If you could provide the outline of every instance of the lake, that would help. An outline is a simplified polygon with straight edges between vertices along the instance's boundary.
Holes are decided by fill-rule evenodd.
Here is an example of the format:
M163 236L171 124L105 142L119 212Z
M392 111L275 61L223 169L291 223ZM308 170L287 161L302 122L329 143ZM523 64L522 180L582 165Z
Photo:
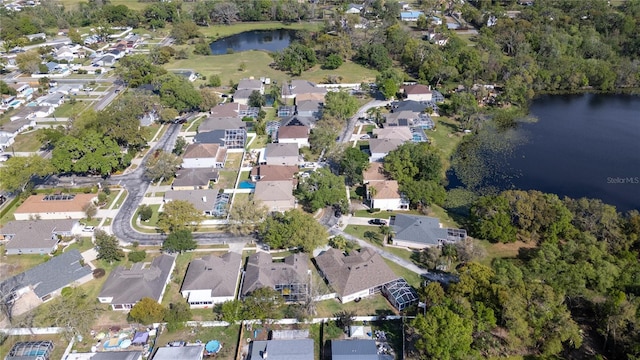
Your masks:
M640 208L640 96L584 94L567 96L544 96L531 103L530 112L538 121L522 123L514 130L523 141L514 146L496 171L514 175L498 177L492 185L500 189L516 188L526 190L532 189L574 198L586 197L595 198L616 206L620 212Z
M255 50L261 50L271 52L281 51L288 46L295 37L296 30L284 29L276 30L259 30L244 32L220 39L210 44L213 55L218 55L227 54L230 49L236 52Z

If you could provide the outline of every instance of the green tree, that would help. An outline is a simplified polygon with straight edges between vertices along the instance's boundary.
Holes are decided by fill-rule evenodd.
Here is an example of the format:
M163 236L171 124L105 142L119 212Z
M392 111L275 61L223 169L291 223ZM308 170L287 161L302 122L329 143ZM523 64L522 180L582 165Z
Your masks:
M392 69L388 69L381 72L376 78L376 83L380 92L384 95L386 99L390 99L396 96L399 91L400 85L403 80L403 75L396 70Z
M73 44L83 44L82 38L80 33L77 29L73 28L70 28L67 35Z
M328 70L334 70L340 67L343 63L343 61L341 57L337 54L332 54L326 57L324 64L323 62L322 68Z
M389 153L385 158L384 169L395 179L401 184L411 180L437 181L441 178L443 170L442 162L437 150L424 141L420 143L405 143Z
M163 243L163 247L162 247L164 251L181 253L185 251L194 250L197 246L197 242L193 238L191 231L187 230L178 230L169 234Z
M276 320L282 318L282 313L281 311L285 304L284 299L280 294L273 289L268 287L263 287L254 291L244 299L243 316L246 319L257 319L264 323L268 320Z
M170 331L174 331L180 329L184 327L184 323L192 319L192 315L190 307L188 303L184 301L180 301L176 303L170 303L168 308L165 310L164 321L167 322L167 327Z
M146 251L144 250L139 250L135 251L132 251L127 254L127 257L130 262L136 263L144 261L146 257Z
M445 189L439 182L432 180L409 180L402 182L399 189L402 194L403 193L413 206L429 206L433 204L439 205L443 205L447 194Z
M348 202L346 196L345 181L343 177L335 175L327 168L321 168L314 172L307 178L301 181L296 191L296 195L311 211L315 211L326 206L331 206L335 205L340 206L345 212Z
M349 240L344 237L340 235L330 238L328 244L333 248L341 250L346 253L349 253L354 250L358 247L358 245L355 241Z
M17 94L16 90L11 87L9 87L5 81L0 80L0 94L7 95L15 95Z
M173 177L182 163L182 159L172 153L160 151L150 156L146 164L145 175L150 181L157 181L161 179L167 179Z
M180 136L176 140L174 148L172 152L174 155L181 156L183 153L188 143L184 137Z
M59 172L70 172L84 174L91 174L108 175L115 171L123 168L130 163L130 158L123 154L118 144L112 139L108 137L99 135L96 131L91 130L82 133L81 136L69 134L59 139L56 144L52 152L51 163Z
M336 118L341 121L346 121L357 112L359 105L357 99L345 91L339 91L337 92L330 92L326 94L323 111L323 116L328 116Z
M470 211L471 215L472 229L476 237L491 241L507 243L516 241L517 228L511 223L511 214L508 202L504 197L498 196L486 196L481 198L472 206Z
M264 106L265 104L265 100L258 90L255 90L251 92L251 93L248 100L248 105L251 107L256 107L260 108Z
M201 211L195 207L192 203L184 200L173 200L164 205L164 210L160 213L158 221L158 228L165 232L174 232L180 230L196 229L204 217Z
M202 100L200 104L200 111L210 111L214 107L220 103L220 98L216 92L212 89L208 88L201 88L199 91Z
M352 185L362 182L363 171L367 169L369 165L369 156L358 148L349 147L344 153L342 158L339 163L341 174L345 176L347 184Z
M83 211L87 219L87 220L91 221L94 216L96 215L98 210L96 206L93 202L89 202L91 203L87 203L83 208Z
M148 221L153 215L153 210L150 205L146 204L144 204L139 207L138 213L141 221Z
M308 70L316 64L317 60L315 52L312 48L296 42L290 45L281 52L275 54L274 60L278 69L288 72L295 76L299 76L304 71Z
M208 79L208 85L212 87L220 87L222 83L221 79L219 75L210 75Z
M179 111L186 111L198 108L202 102L202 98L200 94L187 79L186 79L174 74L165 74L154 79L153 82L157 87L161 102L166 106L173 108Z
M294 209L286 212L284 214L276 213L266 219L261 225L259 230L259 234L266 244L273 248L280 248L299 247L306 252L310 252L319 247L327 244L328 233L325 228L314 219L312 215L303 212L299 210Z
M238 199L233 204L229 213L229 220L227 228L232 233L238 235L248 235L256 231L260 223L267 217L268 209L260 200Z
M107 233L103 230L97 228L94 232L95 242L95 246L97 253L97 259L106 261L110 263L116 262L122 260L125 256L124 252L120 246L118 239L114 236Z
M100 314L104 309L96 301L95 297L90 296L81 288L69 288L72 290L65 295L54 299L50 302L46 312L43 313L45 319L53 326L64 328L68 331L67 335L72 336L79 334L85 334L89 332Z
M239 300L231 300L225 302L221 304L216 305L216 312L221 315L222 320L232 324L242 319L243 306L243 302Z
M25 157L12 157L6 161L0 169L0 188L10 192L16 191L21 192L27 187L34 176L42 177L54 172L54 169L49 160L45 159L38 155L32 155Z
M166 309L160 304L154 300L147 297L143 297L139 302L135 304L131 310L128 315L129 319L135 322L146 325L163 321L166 313Z
M23 52L18 54L15 59L17 65L20 71L24 72L28 74L34 74L39 72L42 59L41 58L37 51L32 50L32 51Z
M469 354L473 340L473 322L460 316L445 306L432 306L427 311L425 315L418 314L411 324L413 330L417 333L419 337L415 344L416 349L425 357L444 360L455 359L460 359Z

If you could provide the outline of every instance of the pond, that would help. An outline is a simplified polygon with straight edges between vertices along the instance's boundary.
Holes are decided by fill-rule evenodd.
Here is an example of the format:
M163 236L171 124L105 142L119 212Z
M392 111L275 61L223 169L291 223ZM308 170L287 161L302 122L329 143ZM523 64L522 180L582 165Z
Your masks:
M545 96L533 101L529 111L538 121L519 123L516 129L505 132L505 136L515 140L509 150L501 154L495 153L485 159L492 167L483 184L502 190L514 188L526 190L533 189L561 196L597 198L616 206L619 212L640 208L640 97L629 95L582 94L567 96ZM460 182L454 174L449 174L450 186Z
M220 55L232 52L237 52L253 50L259 50L271 52L281 51L288 46L295 37L297 31L288 29L278 29L274 30L257 30L244 32L220 39L210 44L213 55Z

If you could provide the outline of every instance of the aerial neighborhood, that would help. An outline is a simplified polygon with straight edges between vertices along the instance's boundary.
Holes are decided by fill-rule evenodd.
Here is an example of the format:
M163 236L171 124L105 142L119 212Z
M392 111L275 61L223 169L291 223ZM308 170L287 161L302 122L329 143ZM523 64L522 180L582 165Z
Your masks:
M172 359L369 360L415 359L636 358L639 329L637 294L640 204L617 209L590 194L574 196L537 187L517 187L510 157L526 141L519 129L538 125L529 110L541 94L632 91L640 86L640 59L636 40L640 14L638 1L417 1L211 0L183 1L5 0L0 5L0 356L9 360L157 360ZM625 22L613 33L604 18Z

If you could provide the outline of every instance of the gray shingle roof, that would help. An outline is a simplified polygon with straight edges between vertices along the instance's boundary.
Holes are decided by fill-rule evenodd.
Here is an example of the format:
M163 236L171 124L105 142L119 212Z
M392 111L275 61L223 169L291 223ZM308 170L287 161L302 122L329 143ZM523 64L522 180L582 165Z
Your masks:
M347 256L339 250L331 248L315 258L316 263L326 278L332 288L342 297L347 296L368 289L383 285L399 278L388 266L384 261L381 256L372 249L368 248L364 248L357 252L353 252Z
M440 227L439 219L425 216L397 214L391 223L395 235L393 236L394 240L413 242L419 244L424 244L432 246L441 244L439 240L448 241L454 241L466 238L466 231L461 229L451 229Z
M252 342L251 354L248 360L261 360L267 358L263 355L266 351L269 360L314 360L314 345L312 339L297 339L295 340L279 340L257 341Z
M292 143L271 143L266 145L266 157L268 157L295 156L295 157L299 156L298 144Z
M332 360L378 360L377 348L374 340L331 340L331 356Z
M187 270L182 286L181 291L211 289L211 295L214 297L231 296L235 296L235 292L242 261L240 254L229 252L220 257L212 255L191 261Z
M185 168L177 171L172 186L186 186L203 187L207 187L210 181L216 181L219 177L219 171L208 168Z
M218 190L214 189L200 189L196 190L172 190L165 192L165 200L182 200L187 201L194 205L198 210L204 211L212 211L216 201L216 198L218 194Z
M136 303L144 297L148 297L155 300L159 300L175 262L175 256L163 254L153 260L148 268L143 268L143 263L137 263L133 265L131 269L127 269L122 266L118 266L109 276L100 292L99 297L113 297L112 304L132 304Z
M6 291L16 290L28 286L32 286L36 295L41 298L78 280L92 273L91 268L87 265L81 265L82 256L78 250L74 249L52 258L46 262L22 273L5 280L0 283L3 292Z
M60 220L45 220L23 221L12 221L8 223L0 229L0 234L13 236L10 242L6 245L6 249L27 249L50 248L57 244L58 240L53 238L53 235L71 232L78 220L66 219Z
M300 253L293 254L285 258L283 262L274 262L270 253L259 252L249 256L241 293L244 296L260 288L267 287L274 288L276 284L282 284L305 283L308 270L308 259L307 255Z
M204 345L198 345L196 346L168 347L162 347L158 348L155 354L152 358L152 360L198 360L202 359L202 355L204 351Z
M140 359L142 355L142 351L111 351L107 352L98 352L90 358L92 360L136 360Z
M398 139L371 139L369 142L370 151L372 154L381 153L385 154L390 152L396 149L405 142Z

